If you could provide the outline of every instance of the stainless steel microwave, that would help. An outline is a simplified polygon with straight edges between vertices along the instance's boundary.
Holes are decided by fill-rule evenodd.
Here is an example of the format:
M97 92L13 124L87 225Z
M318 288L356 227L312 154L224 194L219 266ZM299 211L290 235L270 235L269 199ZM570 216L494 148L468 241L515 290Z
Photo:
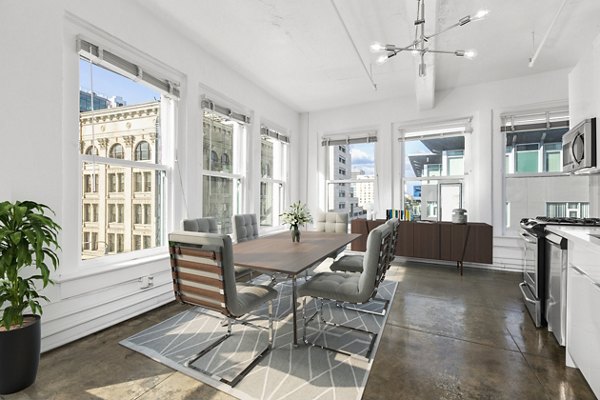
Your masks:
M563 172L571 172L587 168L594 168L597 166L596 143L596 118L591 118L583 121L565 133L562 139L563 167Z

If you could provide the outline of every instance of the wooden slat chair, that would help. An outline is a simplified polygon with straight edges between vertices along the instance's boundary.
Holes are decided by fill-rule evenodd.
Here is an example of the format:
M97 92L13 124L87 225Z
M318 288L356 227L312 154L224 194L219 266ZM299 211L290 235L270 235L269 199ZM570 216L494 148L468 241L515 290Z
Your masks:
M270 287L236 282L231 238L227 235L194 232L178 231L169 234L169 247L175 297L179 302L219 312L227 318L227 333L218 339L209 346L191 357L185 362L185 366L198 370L234 387L271 349L273 340L272 302L277 296L277 291ZM194 366L194 362L215 348L232 335L232 325L236 323L253 326L262 329L267 329L253 324L247 320L241 321L237 319L268 302L268 327L269 337L267 347L239 374L230 381Z
M383 280L386 271L392 229L390 225L383 224L371 231L367 239L367 247L364 259L363 270L360 274L350 273L321 272L315 275L304 284L298 287L297 292L299 297L303 297L303 315L304 319L303 334L304 343L314 346L348 355L352 355L346 352L309 342L306 335L307 325L317 316L325 324L366 333L371 336L371 341L365 356L369 360L378 333L333 323L325 320L322 313L323 304L324 300L354 304L362 304L372 301L377 292L378 286ZM311 317L306 316L306 298L309 296L317 299L317 309Z
M211 233L219 233L219 231L216 218L212 217L206 217L202 218L198 218L188 219L183 220L182 225L184 231L198 232ZM235 266L235 272L236 280L247 280L252 279L252 269L245 267Z

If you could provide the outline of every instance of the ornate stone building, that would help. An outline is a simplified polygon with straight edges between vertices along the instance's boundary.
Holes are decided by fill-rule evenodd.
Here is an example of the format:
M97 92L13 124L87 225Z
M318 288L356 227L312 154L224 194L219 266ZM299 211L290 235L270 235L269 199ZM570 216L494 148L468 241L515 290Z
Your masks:
M80 113L80 144L82 154L97 155L98 160L84 162L82 166L82 259L88 259L110 253L118 253L155 247L160 244L160 213L157 207L161 207L160 194L157 183L162 178L160 172L150 169L107 164L102 158L108 158L153 164L159 162L157 152L157 140L160 103L156 102L90 111Z

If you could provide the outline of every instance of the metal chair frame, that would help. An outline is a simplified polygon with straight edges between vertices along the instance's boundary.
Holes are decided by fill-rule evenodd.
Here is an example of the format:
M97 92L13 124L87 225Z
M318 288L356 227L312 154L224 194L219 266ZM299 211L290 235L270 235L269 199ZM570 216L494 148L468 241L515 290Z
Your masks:
M180 303L197 306L223 314L226 318L227 332L207 347L188 358L184 363L186 367L194 369L230 386L235 387L273 348L273 309L272 300L268 300L268 328L250 323L254 321L265 317L260 317L250 320L241 320L230 312L227 306L227 296L224 279L224 267L222 261L222 255L223 247L213 243L205 249L203 245L170 241L169 243L171 266L175 296ZM268 345L250 363L246 368L230 380L193 365L192 364L207 354L233 335L231 327L235 324L247 325L264 330L268 330ZM180 271L180 267L190 271L201 271L203 275ZM188 283L204 285L203 287L193 286ZM218 318L217 316L204 312L203 314ZM191 261L191 258L203 261ZM215 243L219 241L212 239Z
M391 238L391 233L382 238L379 254L375 285L372 293L369 299L363 303L340 302L335 299L328 299L320 297L317 298L320 304L314 314L308 318L306 316L306 297L303 298L303 307L302 311L304 323L303 328L303 342L308 345L350 356L357 357L362 357L357 355L308 341L306 334L308 324L318 315L321 322L327 325L345 329L364 333L371 336L371 342L364 358L369 361L378 333L339 324L325 320L322 313L323 301L330 301L341 305L350 304L365 304L373 300L377 292L378 287L385 277L385 272L388 267L389 253L392 239ZM390 300L380 299L384 301L384 307L386 311ZM355 311L364 311L366 310L355 309ZM373 314L378 314L375 312L369 312Z

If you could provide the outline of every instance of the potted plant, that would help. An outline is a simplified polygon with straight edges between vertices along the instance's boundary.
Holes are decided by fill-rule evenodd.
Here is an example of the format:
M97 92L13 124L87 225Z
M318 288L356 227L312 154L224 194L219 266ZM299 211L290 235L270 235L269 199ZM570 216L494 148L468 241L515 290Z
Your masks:
M302 225L306 223L312 222L312 217L309 210L307 209L306 205L301 204L301 202L297 201L290 206L290 210L279 215L282 217L283 222L290 225L290 230L292 230L292 242L300 242L300 236L299 225Z
M35 381L40 354L40 316L42 312L40 300L49 300L44 296L39 294L35 283L41 283L43 288L52 283L49 265L56 269L59 263L56 251L60 248L57 239L60 226L44 213L48 211L54 214L52 210L46 206L32 201L14 202L0 202L0 308L1 312L0 329L0 394L12 393L28 387Z

